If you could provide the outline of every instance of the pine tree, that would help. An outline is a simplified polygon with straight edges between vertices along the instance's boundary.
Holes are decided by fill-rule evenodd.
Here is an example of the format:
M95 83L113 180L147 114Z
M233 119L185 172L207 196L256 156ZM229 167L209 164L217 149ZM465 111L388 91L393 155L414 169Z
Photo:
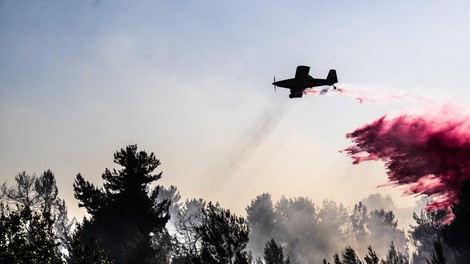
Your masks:
M361 202L360 202L356 204L355 204L352 212L350 216L351 227L350 234L351 238L353 238L355 243L355 247L361 245L367 240L368 236L366 228L366 225L369 219L368 216L368 211L366 206Z
M334 264L342 264L342 262L341 262L338 254L336 252L333 257L334 261Z
M270 193L264 193L256 197L246 209L247 215L247 222L251 232L250 233L249 247L252 249L255 256L261 256L263 249L265 245L273 235L275 231L275 217L273 204Z
M452 206L452 211L454 215L453 221L446 227L442 230L444 242L456 252L455 259L457 263L470 263L470 224L470 180L465 180L462 184L458 202Z
M274 240L275 239L271 239L266 245L264 251L264 259L266 264L289 264L290 262L289 258L284 258L284 255L282 246L277 244Z
M405 252L407 249L407 240L404 231L397 228L397 221L393 212L382 210L372 210L369 215L369 219L367 224L367 228L370 233L369 236L369 241L374 242L374 247L380 251L387 248L390 241L393 241L393 245L398 251Z
M252 257L246 250L248 239L249 229L243 217L238 217L220 206L219 204L207 203L200 199L199 200L193 199L186 202L178 218L177 228L184 253L186 256L186 263L221 263L234 264L251 263Z
M196 233L201 237L202 252L201 256L202 256L203 263L247 263L249 258L247 253L245 251L248 240L249 229L245 222L244 218L236 216L230 213L230 210L226 210L222 208L217 204L213 205L210 201L206 206L203 206L202 211L204 221L202 225L196 229Z
M390 248L387 254L385 259L382 259L381 263L384 264L409 264L408 259L405 254L402 253L396 249L393 242L391 242Z
M82 223L76 234L76 238L82 243L96 242L95 246L89 244L89 248L97 247L103 250L110 258L122 263L149 263L154 262L155 252L151 243L151 232L157 233L161 232L169 218L168 209L170 201L157 202L158 186L149 192L149 185L155 181L161 178L162 173L156 174L150 174L161 164L152 152L149 156L145 151L137 152L137 145L131 145L114 153L114 162L123 168L110 170L106 169L102 176L104 181L103 188L99 188L88 182L79 174L74 183L75 196L79 201L79 207L85 207L90 215L90 219Z
M435 241L439 241L443 239L441 239L443 230L445 226L443 222L448 213L444 210L430 211L423 209L419 215L413 212L413 217L416 222L416 226L411 226L410 231L408 231L410 239L416 249L412 256L413 262L418 263L425 263L426 259L429 255L429 252L433 250ZM443 253L444 249L448 249L448 246L441 244L443 247ZM452 255L451 251L447 250L447 255Z
M0 216L0 263L63 263L63 255L59 250L59 246L61 242L65 243L62 236L66 230L62 229L60 234L57 226L65 227L58 221L65 221L66 216L60 214L64 212L64 206L62 201L57 198L58 191L53 173L49 170L38 177L34 175L30 175L25 172L19 173L15 178L15 186L7 186L5 182L1 187Z
M446 260L444 256L443 251L442 245L438 242L435 242L434 245L434 250L431 254L431 261L426 260L426 263L429 264L446 264Z
M350 247L347 247L343 253L342 256L342 263L345 264L362 264L362 263L358 257L355 252L355 250Z
M364 259L366 262L366 264L379 264L379 260L378 256L377 256L375 251L372 248L370 244L368 247L368 253Z

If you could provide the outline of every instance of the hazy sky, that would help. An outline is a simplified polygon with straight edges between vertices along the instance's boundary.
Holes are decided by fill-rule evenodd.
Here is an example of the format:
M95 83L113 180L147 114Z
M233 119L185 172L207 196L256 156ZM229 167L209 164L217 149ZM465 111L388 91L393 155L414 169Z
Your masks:
M280 88L275 94L271 83L274 75L279 79L293 77L297 65L311 65L310 75L324 78L331 67L337 70L340 88L376 95L423 95L434 98L438 102L450 101L469 105L470 89L470 1L462 1L101 1L28 1L0 0L0 181L11 181L20 170L39 174L49 168L56 174L61 198L65 198L73 216L85 212L77 209L72 184L77 172L99 186L105 168L114 168L113 152L129 144L137 144L141 150L155 153L162 163L163 177L159 184L177 186L184 198L200 197L216 201L240 214L256 195L269 191L275 200L284 194L288 197L309 196L317 203L329 198L351 205L372 193L392 194L393 199L405 206L413 205L413 199L400 197L400 188L374 188L387 180L382 162L352 165L349 157L338 151L351 145L345 134L385 113L415 107L421 103L414 100L398 101L380 100L376 103L359 104L356 100L333 93L322 96L309 95L301 99L288 99L288 91Z

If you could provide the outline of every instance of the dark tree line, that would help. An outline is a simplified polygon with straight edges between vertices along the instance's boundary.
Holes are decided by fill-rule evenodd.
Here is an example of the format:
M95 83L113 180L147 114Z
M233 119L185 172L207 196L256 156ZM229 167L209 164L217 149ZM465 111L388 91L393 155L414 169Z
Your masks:
M414 215L417 224L412 226L407 236L398 226L393 211L370 210L360 202L350 209L331 201L324 201L321 205L317 205L307 198L301 197L290 199L284 197L274 203L268 193L257 196L246 208L247 218L241 217L215 203L194 199L181 202L181 197L175 187L165 188L154 184L161 178L162 173L153 173L161 163L152 152L138 151L137 146L131 145L114 153L114 160L119 169L106 169L102 175L103 186L95 186L78 173L73 185L76 198L80 206L85 208L88 214L81 222L69 221L65 202L59 198L54 174L49 170L38 176L23 172L18 174L13 185L3 184L0 189L0 263L228 263L267 263L271 264L334 263L398 264L409 263L468 263L470 259L470 226L470 181L464 182L459 198L461 202L451 207L456 219L450 224L442 225L444 212L420 212ZM413 244L412 250L407 246Z

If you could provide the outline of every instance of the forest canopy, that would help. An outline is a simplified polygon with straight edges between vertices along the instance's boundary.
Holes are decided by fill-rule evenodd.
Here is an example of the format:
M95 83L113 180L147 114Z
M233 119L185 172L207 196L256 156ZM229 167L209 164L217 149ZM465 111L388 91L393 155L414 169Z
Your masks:
M38 176L24 172L18 173L13 184L4 183L0 190L0 263L277 263L467 263L470 259L469 232L470 208L470 181L462 183L459 202L451 206L455 219L448 225L443 223L445 212L420 210L412 214L415 222L408 230L399 227L395 212L386 208L371 208L365 204L372 199L384 201L389 198L374 196L368 200L360 201L350 208L331 200L316 204L307 197L281 198L275 202L269 192L256 196L246 207L246 216L238 216L217 202L194 198L181 201L181 195L175 186L164 187L156 184L163 174L157 170L161 164L154 154L139 150L136 145L130 145L115 152L113 161L119 168L105 169L102 175L102 185L96 186L88 181L81 174L77 174L73 186L78 205L86 209L88 215L80 221L69 220L65 201L60 198L54 174L50 169Z

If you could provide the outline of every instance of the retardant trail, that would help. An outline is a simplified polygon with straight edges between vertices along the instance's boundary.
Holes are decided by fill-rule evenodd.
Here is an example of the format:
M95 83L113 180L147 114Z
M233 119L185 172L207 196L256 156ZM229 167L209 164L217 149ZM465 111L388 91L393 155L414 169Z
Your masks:
M398 93L395 91L388 93L384 91L376 92L378 91L370 89L350 88L343 88L338 87L337 89L329 89L328 94L334 94L355 99L360 103L374 103L395 101L410 100L418 100L428 102L432 99L417 94L403 93ZM323 95L327 93L315 88L305 89L303 93L305 95Z
M427 206L428 210L444 209L450 212L445 222L449 223L453 218L450 210L452 203L457 203L461 184L464 180L470 178L470 115L457 107L450 105L446 105L435 109L427 109L426 111L383 116L378 119L355 130L347 135L356 145L343 150L354 159L354 165L369 160L381 160L385 162L390 183L394 185L408 185L404 194L424 194L434 197L433 201Z
M361 103L361 104L365 102L372 102L381 101L384 99L382 95L380 99L377 95L376 95L368 93L364 91L357 91L341 88L334 89L336 90L329 89L329 93L334 93L339 94L339 95L348 97L353 98ZM309 88L311 89L305 89L303 92L304 95L325 95L327 90L323 93L322 90L318 90L314 88ZM391 99L387 97L386 99Z
M348 97L353 98L359 102L359 103L372 102L388 101L395 100L405 99L406 96L393 94L394 95L388 95L382 92L383 93L375 93L371 91L366 90L350 89L341 88L337 88L336 90L340 95Z

